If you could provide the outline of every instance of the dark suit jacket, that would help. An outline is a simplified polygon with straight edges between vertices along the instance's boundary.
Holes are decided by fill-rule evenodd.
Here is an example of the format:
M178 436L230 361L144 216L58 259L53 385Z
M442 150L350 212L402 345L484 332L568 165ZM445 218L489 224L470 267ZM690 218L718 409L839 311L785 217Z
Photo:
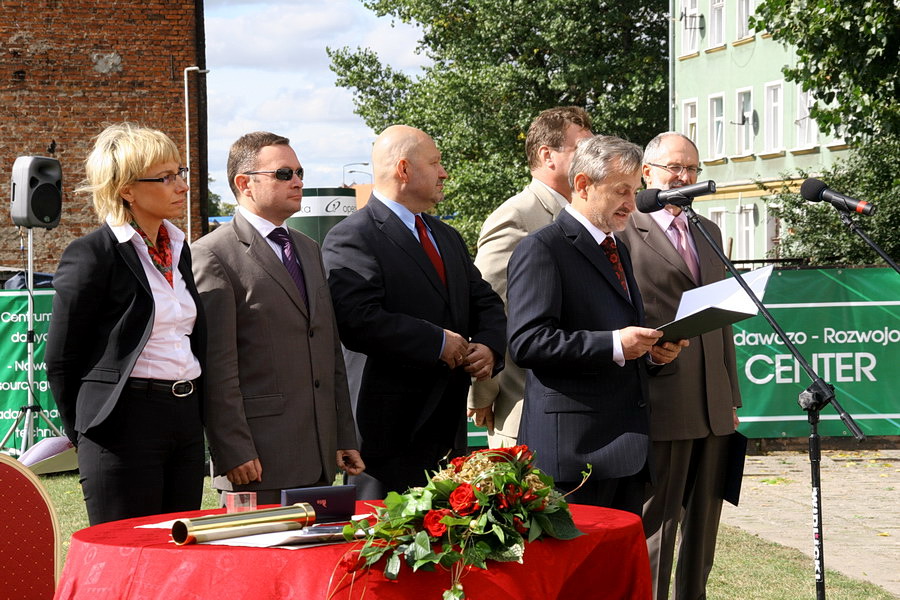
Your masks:
M613 361L613 331L629 326L642 326L643 314L640 292L634 279L627 249L618 244L631 298L624 292L607 257L588 231L565 210L554 223L526 237L515 249L509 264L508 283L509 348L514 362L529 370L518 441L536 450L538 465L560 482L579 481L587 463L592 463L595 477L603 480L637 474L645 464L649 448L645 359L630 360L622 368Z
M690 340L690 345L680 353L678 359L660 369L650 381L651 425L651 438L656 441L694 439L711 435L727 435L734 431L733 408L741 405L732 330L730 326ZM650 215L634 212L626 229L620 236L629 246L635 269L635 275L643 296L648 326L655 327L674 320L682 293L698 286L693 281L687 266L672 244ZM726 270L714 251L691 223L690 230L697 249L701 276L701 286L725 279ZM702 221L721 247L721 233L714 223L702 217Z
M249 490L269 490L310 485L322 478L330 481L335 477L337 449L357 449L343 360L330 295L317 243L305 235L289 229L302 265L309 303L307 307L283 263L257 230L239 212L231 222L192 244L196 281L210 321L208 382L210 392L204 404L205 421L216 478L213 484L219 489L233 489L223 473L258 456L263 469L262 480L239 488Z
M131 242L118 243L111 229L105 225L91 233L74 241L64 251L53 281L55 295L45 354L49 383L68 437L76 444L78 433L87 434L101 427L113 411L137 359L149 338L152 328L154 303L149 284L137 253ZM197 307L195 327L190 337L192 349L205 372L206 329L204 313L192 275L190 253L185 242L179 258L178 268Z
M431 229L445 266L447 286L443 285L416 237L388 207L373 197L365 207L332 228L324 241L323 252L342 342L348 349L367 355L362 368L356 408L357 425L361 435L363 456L399 456L417 438L425 437L445 445L447 449L464 443L465 401L470 378L461 368L451 371L439 360L445 328L490 348L495 354L495 372L501 370L505 347L505 317L502 302L475 268L461 235L435 217L421 215Z

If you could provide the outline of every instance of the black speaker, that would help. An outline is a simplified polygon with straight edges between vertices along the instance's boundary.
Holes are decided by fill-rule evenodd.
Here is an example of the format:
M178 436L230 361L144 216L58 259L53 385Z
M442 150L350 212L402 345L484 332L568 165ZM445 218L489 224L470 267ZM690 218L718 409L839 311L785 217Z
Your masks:
M19 156L14 163L11 184L11 201L10 214L15 225L31 228L36 227L51 229L60 223L62 196L62 170L58 159L35 156Z

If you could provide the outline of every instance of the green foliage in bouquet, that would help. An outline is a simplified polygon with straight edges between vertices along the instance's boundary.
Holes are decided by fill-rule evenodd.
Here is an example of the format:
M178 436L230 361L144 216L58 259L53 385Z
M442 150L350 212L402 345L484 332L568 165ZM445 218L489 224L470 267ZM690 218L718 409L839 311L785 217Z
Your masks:
M534 454L524 444L510 448L478 450L464 457L453 459L446 468L434 474L424 487L414 487L401 494L390 492L384 500L384 507L375 507L375 520L364 519L345 526L344 535L350 541L362 530L365 542L344 565L351 570L366 569L385 558L384 575L389 579L397 579L403 559L414 570L432 570L438 566L451 570L451 588L442 595L445 600L457 600L465 598L460 578L466 566L486 569L488 560L522 562L526 538L529 542L547 536L567 541L582 534L575 526L566 501L553 487L553 479L533 466Z

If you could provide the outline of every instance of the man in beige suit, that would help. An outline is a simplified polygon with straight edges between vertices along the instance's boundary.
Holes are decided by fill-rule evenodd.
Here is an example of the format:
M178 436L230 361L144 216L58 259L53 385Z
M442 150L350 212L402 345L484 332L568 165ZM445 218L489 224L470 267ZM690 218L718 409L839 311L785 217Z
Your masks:
M655 484L644 499L643 518L654 579L654 595L657 600L667 599L677 530L681 528L674 597L680 600L694 600L706 597L705 586L713 562L725 474L728 435L738 426L736 411L741 404L731 326L690 339L690 345L682 350L678 360L662 367L649 381L651 416L650 424ZM725 278L725 267L679 207L669 205L653 214L632 213L627 228L619 235L630 251L635 276L643 298L647 327L655 327L673 320L683 292ZM665 190L695 183L700 172L698 150L692 141L680 133L668 132L655 137L645 148L642 171L647 187ZM701 221L721 246L721 233L716 225L701 216Z
M365 469L358 450L342 354L330 295L318 245L305 235L284 226L284 221L301 208L303 170L287 139L264 131L241 136L231 147L227 166L230 186L239 204L233 220L192 244L194 277L212 330L208 338L207 396L203 407L217 490L256 491L258 504L279 503L280 489L332 483L338 468L355 475Z
M485 279L507 304L507 265L515 247L526 235L551 223L563 207L571 201L571 189L568 179L568 173L577 142L592 135L590 118L582 108L571 106L554 108L542 111L529 127L526 138L526 149L532 180L521 192L505 201L484 222L477 244L475 263ZM515 445L520 420L525 381L524 371L514 364L507 355L505 369L495 377L488 380L473 382L469 397L469 415L474 416L477 425L487 427L489 446L494 447L509 447Z

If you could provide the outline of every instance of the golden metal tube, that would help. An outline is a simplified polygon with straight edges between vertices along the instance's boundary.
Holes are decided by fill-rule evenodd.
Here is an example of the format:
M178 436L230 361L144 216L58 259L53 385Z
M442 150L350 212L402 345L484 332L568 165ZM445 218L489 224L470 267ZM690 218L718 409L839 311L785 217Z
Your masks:
M298 503L291 506L273 508L219 515L211 515L189 519L179 519L173 524L171 535L176 544L181 545L261 533L302 528L315 522L315 511L309 503Z

